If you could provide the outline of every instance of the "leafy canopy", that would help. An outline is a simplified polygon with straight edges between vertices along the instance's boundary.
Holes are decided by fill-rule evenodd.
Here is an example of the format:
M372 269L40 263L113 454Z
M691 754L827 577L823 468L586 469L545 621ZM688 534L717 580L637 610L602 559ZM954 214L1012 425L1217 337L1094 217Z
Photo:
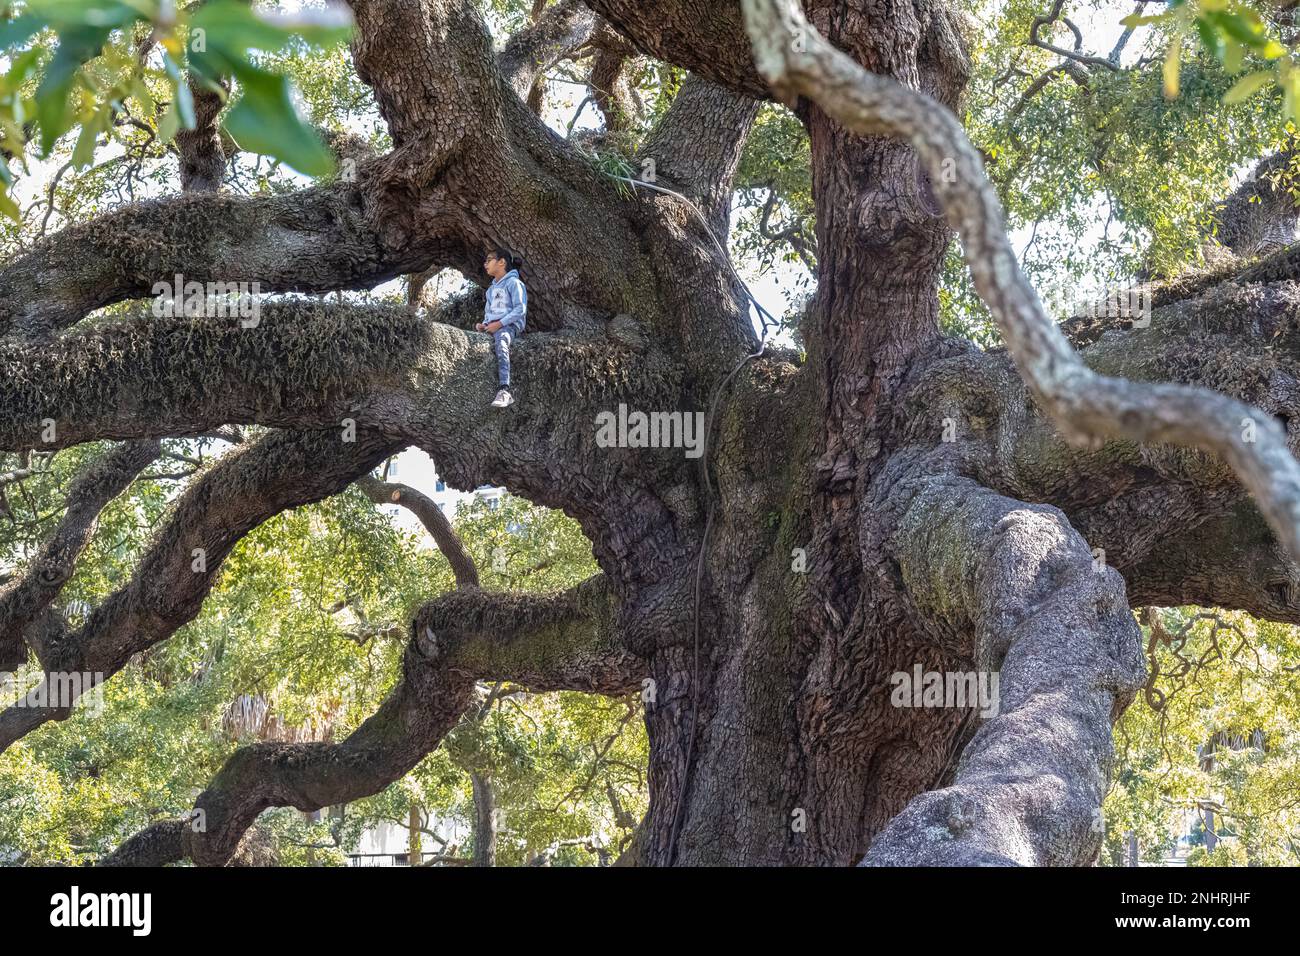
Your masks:
M0 211L16 220L19 210L9 191L14 185L12 162L25 163L29 143L40 158L49 157L62 136L77 133L71 161L78 170L90 166L102 141L114 139L123 124L139 123L156 128L159 143L169 142L179 130L196 128L194 87L228 99L232 82L237 95L224 117L224 129L241 148L274 157L307 175L322 176L333 170L333 157L296 109L292 87L284 74L267 68L263 58L307 46L324 50L346 42L351 22L341 13L312 10L299 15L268 15L239 0L209 0L178 9L170 0L21 0L4 6L5 22L0 28L0 183Z

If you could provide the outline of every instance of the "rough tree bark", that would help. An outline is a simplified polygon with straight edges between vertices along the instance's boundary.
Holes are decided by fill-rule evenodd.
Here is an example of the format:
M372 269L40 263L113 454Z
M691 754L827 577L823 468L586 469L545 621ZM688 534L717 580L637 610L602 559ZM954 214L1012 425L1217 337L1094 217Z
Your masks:
M215 464L180 501L134 581L50 650L33 601L0 610L48 666L91 663L110 674L192 617L237 538L278 511L339 491L403 445L426 448L457 487L492 482L575 517L590 538L603 574L568 593L545 597L485 593L466 579L415 615L401 681L377 714L341 745L260 745L237 753L196 803L206 827L165 820L125 843L110 863L227 863L260 810L282 804L307 810L377 792L435 747L471 704L476 680L615 694L647 686L651 805L626 861L647 864L1091 864L1101 844L1098 814L1112 759L1110 728L1144 678L1133 603L1209 603L1300 622L1300 472L1288 450L1300 437L1300 251L1288 250L1238 271L1180 278L1153 290L1158 309L1148 329L1067 323L1080 354L1043 312L1012 257L978 157L953 117L969 70L959 19L941 0L750 0L557 3L496 53L473 4L456 0L356 0L355 61L391 130L394 151L363 163L356 181L253 200L209 194L137 204L69 229L0 268L0 449L14 451L112 438L143 442L243 423L281 429ZM687 195L716 233L726 228L731 180L759 100L776 96L791 105L810 135L818 236L817 295L801 321L808 356L757 347L743 293L699 218L675 195L623 190L541 123L525 101L540 70L610 28L622 39L601 49L662 58L692 73L635 160L653 159L658 184ZM267 307L256 329L210 319L146 320L139 313L78 328L94 308L144 296L159 277L254 281L271 291L349 290L445 266L473 275L485 244L517 249L528 267L530 331L518 344L518 405L504 416L484 408L493 385L488 337L472 332L477 301L442 302L434 311L286 302ZM622 404L644 411L708 412L717 398L707 456L596 444L596 415ZM1007 347L987 353L939 333L936 286L954 228ZM915 670L1000 673L1000 710L895 706L892 676ZM0 746L67 712L0 716ZM94 508L108 486L88 480L68 514ZM208 544L209 572L193 575L186 557L197 540ZM394 493L371 480L361 486L378 501ZM617 63L597 60L597 81L617 74Z

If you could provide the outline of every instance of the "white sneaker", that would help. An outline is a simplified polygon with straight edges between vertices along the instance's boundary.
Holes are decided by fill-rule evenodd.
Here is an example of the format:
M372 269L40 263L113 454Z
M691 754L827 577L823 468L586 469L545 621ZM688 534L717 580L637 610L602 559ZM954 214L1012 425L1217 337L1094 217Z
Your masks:
M510 392L503 388L498 390L494 399L490 406L494 408L504 408L513 404L514 400Z

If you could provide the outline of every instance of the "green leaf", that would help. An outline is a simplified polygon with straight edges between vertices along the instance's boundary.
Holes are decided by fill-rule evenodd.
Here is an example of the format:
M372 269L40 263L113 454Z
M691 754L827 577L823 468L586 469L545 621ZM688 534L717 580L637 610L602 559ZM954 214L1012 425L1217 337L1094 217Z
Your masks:
M333 158L314 131L303 122L292 103L288 79L246 64L237 69L236 74L243 88L243 94L224 122L225 128L242 148L277 158L300 172L312 176L328 175L334 168Z
M236 73L240 65L249 63L249 51L277 52L300 40L310 44L325 47L345 42L351 34L351 17L331 14L323 16L306 12L296 16L266 16L255 11L246 3L235 0L212 0L197 11L190 20L189 63L200 75L212 81L224 74Z
M1179 90L1180 60L1182 41L1181 34L1175 36L1171 42L1166 53L1162 71L1164 96L1169 99L1177 98Z
M7 191L0 191L0 214L16 223L21 222L21 214L19 208L9 195Z
M1137 27L1160 21L1165 17L1162 15L1156 15L1150 16L1134 13L1123 18L1120 22L1124 27L1131 29L1136 29Z
M140 107L142 116L146 120L155 116L157 109L153 96L144 80L139 77L133 77L130 86L130 95L136 100Z
M1204 14L1205 18L1217 25L1229 36L1252 49L1260 46L1264 39L1261 28L1238 13L1225 13L1218 11L1212 11Z
M105 105L90 118L83 123L71 160L75 169L81 169L92 165L95 150L97 145L98 136L108 128L109 120L111 113L111 106Z
M1225 49L1223 36L1212 25L1206 18L1198 18L1195 23L1198 34L1205 49L1221 62L1224 60Z
M25 14L0 25L0 50L5 50L24 43L47 25L44 18L30 14Z
M1223 62L1226 71L1231 74L1235 74L1241 70L1244 56L1244 49L1239 42L1228 37L1225 41L1225 52Z
M122 27L141 19L151 19L158 15L158 3L141 0L32 0L29 6L49 23L61 27L90 27L110 30Z
M179 67L169 54L164 53L164 65L175 94L175 102L179 120L186 129L194 129L196 125L195 107L192 92L188 84L182 75Z
M215 45L228 53L242 57L250 48L275 53L298 37L313 45L328 46L346 41L351 33L352 19L344 13L313 11L304 11L296 15L266 15L258 13L248 4L239 0L212 0L198 10L190 20L190 31L203 30L208 47Z
M164 144L170 142L180 128L181 122L174 102L166 108L159 121L158 130L160 143Z
M1273 82L1274 76L1273 71L1257 71L1249 74L1236 82L1223 96L1223 102L1230 105L1245 101L1265 86Z
M37 67L42 51L38 48L34 48L15 57L9 70L0 81L0 90L14 92L18 91Z
M48 155L56 142L70 127L68 100L77 72L84 63L98 55L111 32L111 28L95 27L75 27L61 34L58 47L36 94L37 119L40 127L42 155Z

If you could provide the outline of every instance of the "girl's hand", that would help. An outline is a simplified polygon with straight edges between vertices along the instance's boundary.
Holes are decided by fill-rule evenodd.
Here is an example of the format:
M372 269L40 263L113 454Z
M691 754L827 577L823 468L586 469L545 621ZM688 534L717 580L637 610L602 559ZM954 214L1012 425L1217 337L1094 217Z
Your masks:
M485 331L486 327L484 323L476 323L475 327L476 331L482 332Z

